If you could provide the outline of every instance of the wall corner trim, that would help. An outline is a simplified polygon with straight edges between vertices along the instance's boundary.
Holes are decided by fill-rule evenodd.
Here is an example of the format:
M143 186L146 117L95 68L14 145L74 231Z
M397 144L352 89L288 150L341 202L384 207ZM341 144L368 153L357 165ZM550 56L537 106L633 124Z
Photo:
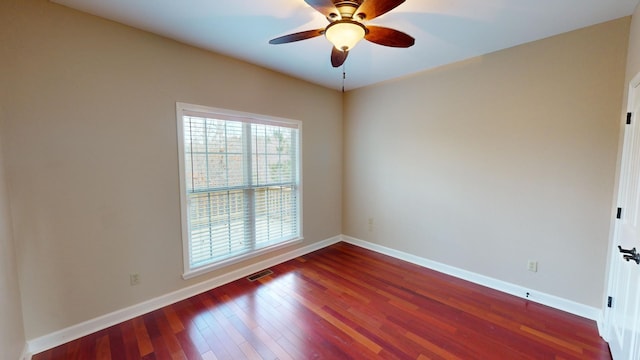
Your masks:
M607 342L609 342L609 337L607 333L606 323L603 315L597 321L597 325L599 336Z
M285 253L247 266L233 271L175 291L86 321L28 341L21 360L31 360L31 354L36 354L125 321L199 294L247 276L264 269L293 259L342 241L342 237L338 235Z
M32 355L28 350L28 343L25 342L22 352L19 358L19 360L31 360L32 356Z
M342 235L342 241L402 260L471 282L480 285L518 297L532 301L563 311L579 316L593 320L600 323L602 315L602 310L600 309L548 294L531 290L521 286L475 273L407 253L369 242L348 236ZM526 299L527 293L531 295Z

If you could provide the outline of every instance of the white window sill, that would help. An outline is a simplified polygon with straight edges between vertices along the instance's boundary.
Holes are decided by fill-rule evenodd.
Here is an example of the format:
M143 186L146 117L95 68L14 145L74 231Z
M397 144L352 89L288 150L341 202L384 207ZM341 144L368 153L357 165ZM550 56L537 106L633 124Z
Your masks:
M205 274L209 272L242 262L255 257L262 255L302 242L305 238L299 237L288 241L272 245L261 249L240 254L234 257L226 259L186 271L181 277L186 280Z

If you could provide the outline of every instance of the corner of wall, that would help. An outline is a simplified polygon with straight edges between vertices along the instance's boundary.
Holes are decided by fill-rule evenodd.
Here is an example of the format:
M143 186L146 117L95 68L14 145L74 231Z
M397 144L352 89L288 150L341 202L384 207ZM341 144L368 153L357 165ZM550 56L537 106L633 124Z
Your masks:
M16 255L14 240L12 230L12 222L9 203L9 197L5 169L5 164L3 160L3 143L0 135L0 292L4 294L0 302L0 312L8 314L0 324L0 348L12 357L19 356L20 346L23 346L22 359L26 349L23 345L25 341L24 322ZM2 106L0 104L0 128L4 114Z

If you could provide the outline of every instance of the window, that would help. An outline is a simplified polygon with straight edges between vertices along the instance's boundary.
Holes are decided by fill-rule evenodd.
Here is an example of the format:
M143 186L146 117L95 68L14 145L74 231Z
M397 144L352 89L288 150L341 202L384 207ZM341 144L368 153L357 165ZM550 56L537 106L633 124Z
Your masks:
M264 252L301 239L301 219L300 149L301 123L296 121L236 112L181 103L177 103L178 136L179 150L183 248L185 267L185 278Z

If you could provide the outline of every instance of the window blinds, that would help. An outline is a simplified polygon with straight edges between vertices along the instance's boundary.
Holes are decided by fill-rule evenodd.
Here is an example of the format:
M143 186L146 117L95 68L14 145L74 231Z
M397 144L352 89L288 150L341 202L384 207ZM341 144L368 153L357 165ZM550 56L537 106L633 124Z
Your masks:
M183 179L187 206L189 269L194 269L261 249L300 237L299 194L299 126L295 122L289 123L183 110L182 121L184 168Z

